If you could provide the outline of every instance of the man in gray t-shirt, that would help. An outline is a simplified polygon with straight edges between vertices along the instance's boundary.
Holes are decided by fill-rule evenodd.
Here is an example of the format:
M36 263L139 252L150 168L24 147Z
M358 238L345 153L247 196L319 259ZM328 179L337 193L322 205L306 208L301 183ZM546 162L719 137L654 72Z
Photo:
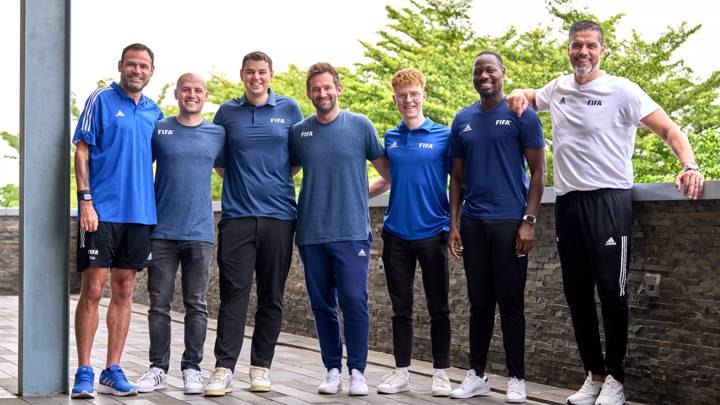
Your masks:
M156 162L155 187L158 221L151 235L153 261L148 272L148 287L150 306L148 317L150 338L149 360L151 364L148 371L136 383L138 392L149 392L166 387L170 356L171 324L170 308L175 290L175 279L179 263L182 273L182 292L185 311L185 348L181 362L185 394L202 394L203 388L200 368L207 328L207 312L206 295L208 284L208 275L214 241L214 221L211 197L211 179L213 167L222 167L225 141L225 129L202 118L202 108L208 96L205 80L198 75L187 72L178 79L175 94L179 108L179 115L161 120L156 125L152 139L153 158Z
M303 177L298 204L298 216L296 240L304 267L306 283L320 344L322 359L328 373L317 391L322 394L334 394L341 390L342 382L341 372L342 344L337 306L338 301L344 316L344 328L347 351L347 366L350 373L350 395L367 395L368 390L363 373L367 362L369 325L367 282L371 239L368 206L368 182L366 161L369 160L382 176L389 179L388 166L380 140L372 124L365 116L340 110L337 100L343 89L337 71L328 63L319 63L308 68L306 94L316 108L316 114L293 126L289 139L290 160L293 167L303 166Z

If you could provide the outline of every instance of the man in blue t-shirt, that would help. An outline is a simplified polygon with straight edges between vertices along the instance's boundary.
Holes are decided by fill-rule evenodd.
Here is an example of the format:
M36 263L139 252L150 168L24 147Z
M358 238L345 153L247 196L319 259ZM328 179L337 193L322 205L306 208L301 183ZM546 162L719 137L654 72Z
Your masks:
M75 316L76 341L78 354L78 367L71 395L75 398L94 398L94 373L90 362L92 345L99 321L98 307L107 277L110 272L111 299L107 313L108 341L106 367L100 375L98 389L102 393L124 396L137 394L135 386L129 383L119 365L129 326L133 286L136 272L148 266L150 251L150 228L157 222L152 175L151 139L155 122L163 116L156 104L141 93L154 72L154 55L147 46L136 43L125 47L118 63L120 81L97 90L88 98L75 130L73 142L77 147L75 154L75 174L78 192L78 217L77 268L82 274L82 285Z
M496 303L500 309L501 323L509 377L506 402L526 402L524 375L524 339L525 335L524 294L528 261L527 254L532 247L534 237L533 228L539 208L545 181L544 137L541 123L534 111L528 110L519 117L506 107L503 85L505 70L502 59L497 53L485 51L476 56L473 67L473 84L482 99L456 113L451 128L451 141L448 154L454 159L450 185L450 207L451 215L448 245L453 256L457 258L463 255L470 306L470 367L461 385L450 393L453 398L468 398L489 393L490 387L484 374L489 346L494 326ZM526 160L531 173L529 184L526 172Z
M391 184L381 178L371 185L370 198L392 185L383 228L383 260L388 289L393 307L393 350L397 370L387 375L377 389L379 393L391 394L409 390L410 376L408 369L411 361L413 336L413 295L416 264L420 262L424 290L430 319L430 332L434 372L432 383L432 396L450 396L451 386L445 370L449 367L450 327L448 295L449 281L447 248L446 244L449 219L449 206L447 194L448 171L450 166L447 155L450 133L449 127L435 123L423 115L423 104L426 97L424 75L415 69L405 67L392 77L393 100L402 116L401 124L385 133L385 150L390 164Z
M240 73L245 88L244 95L220 105L213 122L224 127L227 135L222 203L222 219L219 225L218 252L220 299L217 336L215 346L216 367L204 391L205 396L221 396L231 390L233 372L242 346L248 303L254 275L257 281L257 301L249 371L251 383L250 390L260 392L272 390L269 373L282 322L284 286L290 269L296 213L295 190L288 157L288 133L292 125L302 120L302 113L295 99L277 95L269 88L273 75L272 60L263 52L252 52L244 56Z
M368 204L368 182L366 161L369 160L383 177L389 177L386 159L377 134L371 122L365 116L340 110L338 99L343 90L337 71L329 63L317 63L308 69L305 92L316 108L316 114L293 126L289 142L291 165L303 168L303 178L298 203L298 221L296 241L304 267L307 288L321 350L321 354L327 375L317 391L322 394L334 394L341 390L342 342L337 306L338 302L343 313L345 343L347 348L347 364L350 375L349 395L367 395L368 389L363 373L367 362L369 321L367 284L371 237Z
M185 345L181 363L185 394L202 394L203 386L200 368L207 328L207 305L205 300L208 284L208 276L214 238L214 221L211 197L211 179L213 167L221 166L225 141L225 131L223 127L211 123L202 118L202 110L208 94L205 80L197 74L187 73L179 76L174 93L179 109L179 116L165 118L157 123L152 139L153 156L156 161L155 189L158 222L151 234L153 259L148 275L147 285L150 301L148 317L150 337L150 368L136 383L137 391L145 392L166 388L170 357L171 325L170 311L175 289L175 277L180 263L182 273L182 292L185 311L184 341Z

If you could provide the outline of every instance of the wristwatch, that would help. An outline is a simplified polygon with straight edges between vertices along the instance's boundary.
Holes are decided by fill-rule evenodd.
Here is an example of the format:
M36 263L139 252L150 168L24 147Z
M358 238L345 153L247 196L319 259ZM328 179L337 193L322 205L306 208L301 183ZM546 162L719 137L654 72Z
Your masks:
M536 223L537 219L534 215L529 214L525 214L522 218L523 221L529 224L533 225Z
M91 190L78 190L77 195L78 201L92 201L92 195L90 191Z
M700 171L700 169L698 165L694 162L689 162L683 166L682 171L684 173L688 171Z

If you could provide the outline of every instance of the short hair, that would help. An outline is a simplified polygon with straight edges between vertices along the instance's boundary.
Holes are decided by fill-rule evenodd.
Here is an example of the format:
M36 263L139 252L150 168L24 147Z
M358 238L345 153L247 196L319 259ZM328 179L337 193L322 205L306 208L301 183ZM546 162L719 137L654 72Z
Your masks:
M340 79L339 74L335 68L331 64L323 62L319 62L314 64L308 68L306 82L306 90L309 91L310 89L310 81L313 77L324 73L328 73L332 75L334 80L335 86L339 87L340 83Z
M255 61L265 61L268 65L270 72L273 72L273 67L272 60L266 53L259 51L254 51L249 53L244 56L242 62L241 69L244 69L246 62L250 60Z
M574 23L571 27L569 31L569 42L572 42L575 32L589 30L598 32L598 36L601 44L604 46L604 33L600 25L594 21L590 20L581 20Z
M404 87L418 85L424 90L426 81L425 76L419 71L413 68L403 68L395 73L392 78L391 83L394 90L400 87Z
M180 76L179 77L176 82L176 89L180 88L180 84L184 79L189 78L196 77L202 81L204 89L207 91L207 85L205 79L200 75L195 73L187 72L189 73L185 73Z
M475 62L480 56L487 55L493 56L500 64L500 67L504 67L504 62L502 58L498 53L491 51L483 51L478 53L475 57L473 61L473 65Z
M121 57L121 61L124 61L124 58L128 51L146 51L150 57L151 61L151 64L155 65L154 64L154 54L151 50L150 48L143 44L139 43L134 43L125 47L122 52Z

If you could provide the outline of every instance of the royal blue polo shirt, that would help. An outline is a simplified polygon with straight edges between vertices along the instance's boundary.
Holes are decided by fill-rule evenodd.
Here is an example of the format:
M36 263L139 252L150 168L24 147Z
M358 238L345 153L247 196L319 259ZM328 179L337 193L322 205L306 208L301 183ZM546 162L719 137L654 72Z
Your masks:
M90 186L93 199L93 205L98 215L99 221L106 222L147 224L151 225L156 223L156 211L153 187L153 178L151 140L155 123L163 117L161 110L153 101L143 95L137 104L114 81L110 86L99 89L92 93L86 102L75 131L72 143L77 144L81 139L89 146L90 156Z
M225 131L223 127L204 120L198 125L190 127L182 124L174 116L158 121L152 140L153 155L156 161L155 186L158 220L150 238L158 239L214 242L214 220L211 195L211 180L213 168L223 166L225 139Z
M489 111L484 111L479 101L459 111L456 115L451 126L451 139L448 155L465 159L465 189L462 215L478 220L491 219L522 219L527 205L527 195L529 183L526 171L525 148L544 148L544 141L542 125L535 111L529 108L519 117L507 108L504 98L496 107Z
M450 137L450 129L427 118L420 127L410 130L403 121L396 127L385 132L385 150L390 164L391 186L389 201L384 220L384 229L397 237L408 240L427 239L449 229L449 206L447 192L448 173L451 167L451 159L446 156Z
M248 217L267 217L285 220L296 219L296 207L294 183L291 176L288 154L288 134L291 126L303 119L302 113L296 101L290 97L278 96L269 89L269 98L264 105L256 106L249 103L244 96L222 104L215 115L213 122L225 128L227 137L225 161L225 171L222 195L222 219L230 219Z

